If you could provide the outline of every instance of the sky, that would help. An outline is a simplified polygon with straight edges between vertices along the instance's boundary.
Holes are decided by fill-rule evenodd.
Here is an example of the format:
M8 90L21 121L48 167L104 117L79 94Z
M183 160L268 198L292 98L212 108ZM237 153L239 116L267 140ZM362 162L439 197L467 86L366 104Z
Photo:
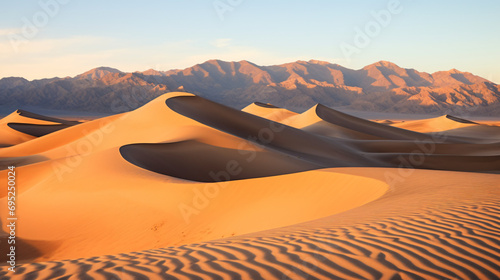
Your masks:
M73 76L99 66L109 66L128 72L132 71L182 69L212 59L231 61L247 60L260 65L272 65L301 60L317 59L339 64L349 68L358 69L381 60L391 61L402 67L432 73L437 71L455 69L473 73L500 84L500 0L473 1L385 0L303 0L157 0L153 1L39 0L9 1L2 0L0 5L0 77L18 76L33 79Z

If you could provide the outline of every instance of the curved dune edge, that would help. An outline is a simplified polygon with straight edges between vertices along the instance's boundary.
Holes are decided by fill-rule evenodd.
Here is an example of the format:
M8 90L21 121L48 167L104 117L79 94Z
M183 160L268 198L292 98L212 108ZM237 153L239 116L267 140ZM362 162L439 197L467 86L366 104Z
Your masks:
M302 131L302 130L231 108L197 96L176 96L166 99L165 103L171 110L181 115L197 122L243 139L251 139L255 142L268 148L299 157L302 159L323 167L368 166L379 166L384 164L371 158L364 157L352 149L342 141L329 141L316 135Z
M101 118L74 126L37 138L27 135L31 140L12 146L0 149L0 158L11 158L39 154L49 159L55 159L76 156L89 152L80 146L86 146L90 142L91 152L96 152L128 144L145 142L153 143L188 140L193 139L213 145L231 148L237 148L244 140L202 125L190 119L173 112L166 107L165 100L175 96L193 96L188 93L170 93L159 97L140 108L127 113ZM4 131L0 128L0 134ZM253 148L259 150L258 146Z
M78 121L69 121L64 119L51 117L38 114L23 110L19 109L14 113L16 113L20 116L27 118L32 119L31 123L34 120L43 121L47 122L64 124L69 125L75 125L81 123ZM42 123L35 123L38 124L44 124Z
M120 153L125 160L139 167L161 174L192 181L203 182L215 182L246 179L287 174L321 168L320 166L283 154L270 151L247 151L218 147L192 140L154 144L131 144L120 147ZM224 176L216 175L224 170Z
M320 104L317 104L315 108L316 115L323 120L329 123L342 127L357 131L387 140L409 140L413 141L418 140L429 140L430 136L412 131L389 126L352 116L330 108Z
M206 241L300 223L337 213L365 204L383 195L387 190L387 185L379 180L353 175L338 174L333 171L312 171L279 176L208 184L201 184L175 180L166 183L164 177L140 170L126 163L120 163L115 151L109 151L88 160L80 169L68 174L61 180L49 172L52 163L46 162L18 168L20 174L38 174L38 177L20 177L17 200L23 201L23 208L19 208L17 215L23 222L23 227L18 229L16 237L34 246L41 242L58 244L57 248L37 248L42 256L37 260L56 260L126 252ZM98 163L106 159L115 165L113 169L100 169ZM1 198L0 203L6 203L6 198ZM81 179L89 173L94 176ZM30 256L24 255L25 260L29 260ZM72 182L70 189L67 182Z
M173 247L74 260L27 264L21 265L15 275L9 274L3 266L0 274L17 279L29 274L41 279L71 276L77 278L102 279L114 277L120 279L163 279L171 277L181 279L236 279L477 279L499 279L500 273L498 231L500 224L500 175L416 170L402 181L392 186L391 190L375 201L342 213L313 221L282 228L225 239ZM342 168L335 171L346 174L359 174L379 180L389 174L400 177L398 169ZM431 177L435 180L424 180Z
M69 127L81 123L77 121L69 121L62 119L45 116L22 110L18 110L5 117L0 120L0 146L6 147L19 144L28 141L55 131Z
M500 138L500 128L497 121L485 121L475 122L449 115L428 119L417 120L398 122L390 124L390 126L396 127L417 132L430 134L431 135L440 134L438 135L454 138L458 138L467 142L478 143L498 143Z
M255 102L242 109L242 111L277 122L282 122L289 118L299 115L300 114L273 105L259 102Z
M7 126L13 129L22 133L30 135L35 137L39 137L44 136L51 133L73 126L73 125L64 124L42 125L35 124L17 123L8 123Z
M477 122L473 122L473 121L458 117L451 115L447 115L445 116L448 120L449 119L456 122L467 124L478 124Z
M315 134L332 138L346 139L369 140L383 140L384 138L379 137L366 133L362 131L357 131L352 129L348 127L341 126L328 122L319 117L316 111L318 106L314 106L314 107L301 114L285 119L283 123L290 126Z
M385 140L340 139L335 137L327 139L313 133L237 110L228 107L197 96L176 96L166 99L167 106L176 113L200 123L243 139L252 139L266 147L301 159L322 167L398 167L405 164L412 168L442 170L488 172L498 172L500 168L500 158L498 146L494 144L487 146L477 143L464 141L456 137L434 137L430 135L385 125L362 119L339 112L318 104L314 109L316 116L311 119L320 119L327 123L335 125L329 129L335 130L339 127L380 138ZM269 141L264 141L259 135L268 130L272 136ZM415 151L422 156L422 161L415 164ZM433 150L425 154L425 150L430 143Z

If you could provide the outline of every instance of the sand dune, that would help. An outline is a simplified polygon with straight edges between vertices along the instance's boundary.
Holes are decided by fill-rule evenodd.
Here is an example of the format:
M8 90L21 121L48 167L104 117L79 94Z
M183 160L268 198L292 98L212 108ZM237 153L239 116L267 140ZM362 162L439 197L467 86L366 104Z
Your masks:
M270 151L257 151L250 153L243 153L235 149L224 148L213 146L195 141L183 141L182 142L155 144L133 144L120 147L121 155L128 161L145 169L170 176L194 181L205 182L213 182L244 179L285 174L321 168L320 166L289 156L283 154ZM218 170L227 170L227 176L220 178L216 175Z
M75 125L81 123L78 121L72 121L59 118L49 117L51 116L46 116L38 114L23 110L20 109L15 112L16 113L20 116L31 119L32 124L34 120L40 121L36 124L44 124L43 121L47 122L64 124L69 125Z
M384 139L391 140L429 140L428 136L410 131L380 124L370 121L358 118L332 109L331 109L320 104L316 106L316 114L325 121L339 126L348 128L352 130L358 131Z
M471 121L459 118L449 115L429 119L406 121L392 124L392 126L414 131L424 133L440 132L455 129L474 126L478 124Z
M263 178L207 184L189 182L152 174L125 162L116 162L120 155L109 151L86 159L79 168L60 177L52 172L53 162L45 162L18 168L18 174L35 173L39 176L19 179L18 198L26 205L18 210L18 218L23 221L23 227L18 230L17 237L33 247L42 241L46 244L37 248L41 255L35 253L22 255L27 259L54 260L120 253L149 248L157 248L215 239L288 225L330 215L361 205L382 195L388 187L382 182L357 176L347 176L318 171L306 174L301 173ZM99 162L106 164L115 163L112 167L103 169ZM331 178L339 183L335 187L328 182ZM311 191L309 184L315 184L315 190ZM86 174L93 174L90 178L82 179ZM71 181L71 189L66 188Z
M16 111L0 120L0 147L6 147L18 144L52 132L61 129L66 128L72 125L78 124L78 122L43 116L22 110L16 110Z
M341 140L337 139L335 135L328 140L306 130L302 130L244 113L199 97L191 96L177 96L166 100L167 106L176 112L206 125L237 136L244 139L252 139L263 146L312 163L324 167L354 167L358 166L379 167L398 167L405 163L410 164L406 167L442 170L471 171L500 171L500 156L498 152L498 145L494 144L486 146L481 144L470 144L475 142L473 138L467 138L468 143L462 138L449 136L437 138L434 136L393 127L368 121L339 112L320 105L315 107L317 116L323 120L336 126L332 130L340 127L345 138L347 136L346 129L357 131L356 136L369 135L383 139L383 142L375 140L356 138L364 142ZM310 126L311 121L306 119L301 120ZM423 159L414 160L415 154ZM360 149L371 156L360 153ZM265 131L267 135L263 137Z
M340 166L358 166L362 163L375 165L370 158L365 158L360 155L353 152L342 142L332 142L295 128L239 111L196 96L177 96L166 100L167 106L174 111L180 114L203 124L238 137L244 139L249 139L265 147L296 156L302 159L325 167Z
M187 93L169 93L131 112L77 124L18 111L1 120L0 133L9 134L10 147L0 148L0 177L7 178L6 166L16 163L16 200L23 204L16 213L21 224L16 233L18 266L15 274L0 265L0 277L10 279L500 279L500 179L500 166L500 136L497 132L498 126L447 116L426 120L379 123L358 118L318 105L300 115L268 104L255 103L239 111ZM14 122L30 129L63 124L67 126L51 133L34 137L10 128ZM4 223L0 243L4 251L7 229ZM0 204L7 204L6 188L0 191ZM5 221L6 209L2 208L0 217Z
M8 123L8 127L18 131L32 136L39 137L52 133L56 131L70 127L71 125L62 124L44 125L40 125L21 123Z
M269 104L259 102L255 102L241 110L242 111L277 122L282 122L288 118L298 115L297 113Z
M500 138L500 128L496 123L498 122L475 122L449 115L436 118L401 122L391 124L391 126L410 130L423 133L444 135L444 136L453 138L457 137L468 142L485 143L497 143ZM472 135L474 139L470 139Z
M372 135L343 126L340 126L326 121L319 117L317 111L318 104L310 109L303 113L299 115L293 116L284 120L283 123L290 126L318 135L337 138L350 139L375 140L382 140L383 138Z
M14 280L24 275L45 279L64 277L99 279L171 279L351 279L496 279L500 277L498 232L500 207L498 175L493 175L417 170L405 180L404 184L399 184L380 198L372 202L342 213L302 224L241 236L180 246L73 260L25 264L18 268L19 275L10 275ZM336 169L339 174L355 174L367 177L382 179L384 172L395 173L393 169L376 170L372 169ZM430 176L435 179L424 186L421 182Z

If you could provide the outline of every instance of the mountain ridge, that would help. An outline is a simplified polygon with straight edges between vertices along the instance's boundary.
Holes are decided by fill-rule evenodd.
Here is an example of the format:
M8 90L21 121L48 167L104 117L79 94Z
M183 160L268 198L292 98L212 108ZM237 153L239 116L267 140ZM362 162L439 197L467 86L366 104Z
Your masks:
M228 62L214 59L183 69L174 69L166 71L149 70L132 72L123 72L115 68L100 66L73 77L46 79L29 81L23 78L12 77L0 79L0 99L4 105L21 107L25 105L38 106L47 109L66 109L98 112L115 113L132 110L166 92L177 91L188 91L238 109L256 101L271 104L297 111L303 111L318 103L333 107L380 112L415 113L442 113L462 111L480 115L495 115L495 109L500 108L500 86L474 74L453 69L431 73L422 72L409 68L403 68L394 63L382 60L356 70L321 60L298 61L277 65L261 66L246 60Z

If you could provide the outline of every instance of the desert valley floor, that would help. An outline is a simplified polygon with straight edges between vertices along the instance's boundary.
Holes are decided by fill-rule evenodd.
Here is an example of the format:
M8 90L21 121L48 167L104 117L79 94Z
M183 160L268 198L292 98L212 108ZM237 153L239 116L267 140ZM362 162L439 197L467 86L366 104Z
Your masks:
M476 122L448 115L436 118L410 121L381 120L371 121L351 116L318 104L301 115L269 104L255 103L239 111L187 93L167 93L134 111L83 122L47 117L20 110L0 119L0 178L6 183L10 166L16 166L16 192L18 227L16 231L16 271L11 273L6 265L7 235L7 188L0 188L1 221L2 225L0 279L500 279L500 122Z

